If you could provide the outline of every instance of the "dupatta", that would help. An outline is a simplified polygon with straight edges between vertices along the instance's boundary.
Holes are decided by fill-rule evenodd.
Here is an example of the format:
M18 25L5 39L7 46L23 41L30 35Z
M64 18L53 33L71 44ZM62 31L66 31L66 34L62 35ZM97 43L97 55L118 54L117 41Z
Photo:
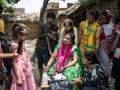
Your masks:
M66 49L65 50L65 46L64 43L62 43L58 52L57 58L56 59L55 72L59 72L58 73L60 72L60 68L66 65L68 62L72 54L72 49L73 45L68 45Z

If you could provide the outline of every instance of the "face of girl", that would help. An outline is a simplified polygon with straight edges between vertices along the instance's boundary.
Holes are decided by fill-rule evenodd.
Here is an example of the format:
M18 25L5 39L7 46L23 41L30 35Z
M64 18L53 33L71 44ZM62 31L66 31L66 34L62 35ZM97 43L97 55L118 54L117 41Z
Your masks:
M88 20L89 24L91 24L95 22L96 21L94 17L95 16L89 15Z
M100 19L101 23L106 23L107 22L107 18L103 15L101 15L101 21Z
M66 31L70 31L71 27L68 23L65 23L65 27L64 25Z
M51 31L52 36L53 35L57 35L57 31Z
M25 41L27 39L27 35L28 33L26 29L24 33L24 31L18 34L18 39L21 40Z
M47 18L47 22L48 24L52 24L53 23L53 19L51 18Z
M24 41L25 41L27 36L25 35L27 34L21 33L18 35L18 39Z
M66 34L63 40L64 44L67 45L72 44L71 40L71 36L67 34L67 36Z

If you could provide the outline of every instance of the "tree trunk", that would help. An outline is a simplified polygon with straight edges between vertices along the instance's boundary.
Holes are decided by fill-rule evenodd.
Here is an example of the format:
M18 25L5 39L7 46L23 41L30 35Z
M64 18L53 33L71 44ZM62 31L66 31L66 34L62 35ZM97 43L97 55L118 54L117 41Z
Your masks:
M43 2L43 6L40 12L39 23L38 32L41 27L40 23L41 24L44 23L44 15L48 4L49 0L44 0ZM35 49L33 55L31 59L33 61L35 61L36 55L36 47L39 45L37 43L39 39L38 38L38 34L37 36L37 40Z

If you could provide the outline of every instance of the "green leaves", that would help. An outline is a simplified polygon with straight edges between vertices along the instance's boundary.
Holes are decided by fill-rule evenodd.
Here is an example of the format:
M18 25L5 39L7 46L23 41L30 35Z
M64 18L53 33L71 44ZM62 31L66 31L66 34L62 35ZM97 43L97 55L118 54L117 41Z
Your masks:
M21 0L0 0L0 4L5 4L3 3L10 4L14 4L19 2Z
M3 4L5 1L6 0L0 0L0 4Z
M0 4L3 6L4 10L4 12L13 13L14 12L14 8L13 10L12 5L17 3L21 0L0 0Z
M4 7L4 12L13 13L14 13L14 9L10 6L9 6L5 8Z
M7 3L12 4L18 3L20 0L6 0Z

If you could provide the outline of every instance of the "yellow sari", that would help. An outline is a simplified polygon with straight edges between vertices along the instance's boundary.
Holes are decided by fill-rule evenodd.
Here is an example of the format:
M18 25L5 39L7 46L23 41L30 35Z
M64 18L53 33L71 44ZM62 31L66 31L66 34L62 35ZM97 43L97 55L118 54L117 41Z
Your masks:
M97 21L92 24L91 27L88 27L88 20L81 22L80 27L80 36L79 34L80 38L80 47L84 50L82 51L88 52L92 51L93 53L97 48L98 50L99 44L100 31L100 27Z

